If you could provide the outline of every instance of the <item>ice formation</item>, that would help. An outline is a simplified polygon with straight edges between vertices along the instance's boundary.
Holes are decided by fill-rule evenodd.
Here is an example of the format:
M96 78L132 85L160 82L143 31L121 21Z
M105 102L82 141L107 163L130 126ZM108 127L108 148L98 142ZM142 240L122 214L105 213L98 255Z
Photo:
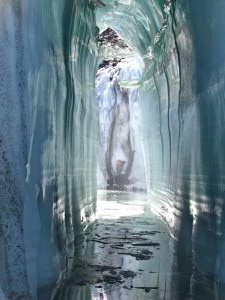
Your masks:
M174 263L189 284L189 291L194 299L222 299L225 276L224 198L225 176L224 134L225 56L224 46L225 6L224 1L198 0L141 0L70 0L66 1L4 0L0 4L0 221L0 296L9 299L35 299L39 290L50 284L54 284L67 263L66 258L74 253L73 248L79 241L83 229L94 214L96 193L97 129L97 112L94 87L98 62L98 27L102 30L110 26L122 37L136 55L143 60L144 67L141 85L139 92L145 164L149 197L154 208L168 223L177 243ZM174 279L174 289L181 288ZM170 299L176 299L175 292Z
M138 91L137 87L142 77L142 70L138 61L134 58L127 58L118 63L114 62L99 69L97 73L96 82L96 97L99 114L99 128L98 175L98 187L102 189L106 188L111 189L115 189L146 190L146 182L144 164L141 141L140 117L138 95Z

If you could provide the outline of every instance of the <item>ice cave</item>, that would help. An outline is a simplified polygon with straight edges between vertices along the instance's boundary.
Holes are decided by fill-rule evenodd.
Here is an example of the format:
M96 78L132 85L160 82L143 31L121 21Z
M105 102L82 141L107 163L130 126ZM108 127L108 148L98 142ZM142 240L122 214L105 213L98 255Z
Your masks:
M225 78L225 2L221 0L44 0L1 0L0 5L0 299L43 300L125 300L129 299L164 300L225 300ZM119 36L113 41L102 35L109 28Z

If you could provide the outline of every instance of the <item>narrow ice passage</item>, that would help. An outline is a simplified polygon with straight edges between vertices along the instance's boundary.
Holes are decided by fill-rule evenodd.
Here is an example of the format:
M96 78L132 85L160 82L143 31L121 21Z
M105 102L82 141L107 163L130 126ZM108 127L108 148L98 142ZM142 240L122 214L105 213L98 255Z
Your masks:
M173 274L185 274L180 277L172 277L171 285L166 287L168 299L183 300L176 292L185 288L185 295L194 300L223 300L225 283L225 96L225 0L47 0L0 0L0 297L5 300L28 299L40 299L41 293L50 287L54 288L65 270L75 263L78 256L77 247L82 244L86 233L95 223L96 216L97 180L96 176L97 158L98 113L95 97L95 82L98 66L101 61L99 32L109 27L116 31L129 47L143 68L143 75L139 83L140 109L148 201L169 229L173 242ZM116 166L118 173L122 172L127 160L120 157ZM63 300L70 300L70 290ZM127 152L132 161L132 152Z

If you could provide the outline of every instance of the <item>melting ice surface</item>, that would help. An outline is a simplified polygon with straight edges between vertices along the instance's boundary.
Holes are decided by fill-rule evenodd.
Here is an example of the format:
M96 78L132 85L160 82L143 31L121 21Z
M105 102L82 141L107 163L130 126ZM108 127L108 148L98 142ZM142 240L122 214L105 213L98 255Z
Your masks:
M213 286L208 284L208 294L202 291L201 284L194 292L194 299L191 295L190 290L191 275L189 260L186 260L182 253L177 253L175 244L165 223L156 215L149 202L147 194L143 193L137 193L99 190L97 204L97 220L85 233L85 240L75 248L76 258L69 258L69 266L63 273L52 294L52 300L69 300L73 299L86 300L117 300L139 299L144 300L199 299L212 299L210 295ZM198 278L195 282L197 286L202 279ZM47 299L43 293L40 299Z
M93 228L86 233L84 242L76 250L79 254L69 269L62 275L62 279L59 283L54 293L53 300L68 300L72 299L87 300L91 299L96 300L102 299L106 300L151 299L175 299L175 290L171 295L173 287L172 288L171 274L173 271L173 253L171 241L168 229L164 223L151 212L148 200L147 194L143 193L117 192L115 191L98 191L97 210L97 220ZM187 297L186 291L179 291L181 297Z

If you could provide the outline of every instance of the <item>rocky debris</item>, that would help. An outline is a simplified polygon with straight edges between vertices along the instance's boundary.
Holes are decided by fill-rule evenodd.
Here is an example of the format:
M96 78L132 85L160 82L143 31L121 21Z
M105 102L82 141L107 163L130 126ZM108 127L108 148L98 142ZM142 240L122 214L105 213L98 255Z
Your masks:
M69 279L66 279L62 282L61 287L70 285L71 286L80 286L97 284L102 283L114 284L119 283L123 283L129 278L133 278L138 275L130 270L121 270L121 267L114 266L101 264L92 264L89 260L80 259L73 264L71 270L76 270L76 272L71 272ZM100 289L101 285L98 285L96 287Z
M154 235L161 232L157 231L141 231L139 232L133 232L132 235L137 235L141 236L146 235Z
M132 231L127 228L122 228L118 231L114 231L112 227L111 230L111 233L106 235L106 232L102 237L99 233L92 238L85 240L88 242L92 241L114 249L119 255L128 255L136 258L136 260L148 260L153 256L153 252L147 249L140 249L140 247L159 247L161 244L148 238L161 232L157 231L149 231L145 230L139 231ZM110 251L109 254L114 252ZM108 230L110 230L108 226Z
M114 59L109 61L105 60L102 60L104 61L100 64L99 65L99 69L102 68L115 67L120 61L121 63L121 59L114 58Z
M141 289L145 290L146 293L148 293L153 289L158 289L158 287L134 287L137 289Z
M135 242L131 244L134 246L160 246L160 244L156 242L148 241L144 242Z
M102 293L102 289L106 292L120 287L129 291L135 288L143 291L143 293L148 293L159 288L156 286L151 286L139 285L139 278L148 273L155 273L148 268L144 269L134 269L131 262L128 267L123 261L140 261L140 266L145 267L145 261L154 259L154 252L160 244L157 239L158 235L162 232L155 230L150 230L153 222L137 217L132 218L122 217L115 222L108 221L101 223L95 224L92 230L88 229L88 234L86 234L84 242L87 248L91 249L94 244L96 248L96 254L81 254L76 258L71 256L70 261L70 266L62 276L58 289L61 290L68 287L75 287L79 288L85 286L93 286Z
M99 34L99 39L98 39L100 43L107 43L105 42L112 44L116 44L120 47L124 48L128 47L126 43L120 38L119 37L116 32L111 29L112 28L107 28L106 30Z
M110 284L121 283L125 282L125 280L123 280L123 279L119 274L113 275L106 274L102 276L103 277L98 278L97 282L99 283L100 282L105 282Z
M117 33L110 28L107 28L107 29L99 34L98 38L99 54L99 58L100 58L102 62L100 66L101 69L101 67L116 66L117 63L121 61L119 60L126 57L131 57L131 56L133 52L132 51L125 42L124 40L119 37ZM107 64L108 61L111 61L111 64Z
M134 251L130 250L132 251L122 251L117 253L119 254L128 255L132 256L136 258L136 260L147 260L151 258L153 254L154 253L148 250L132 250Z
M119 273L125 278L134 278L134 277L138 275L134 272L132 271L127 270L129 271L121 270Z

